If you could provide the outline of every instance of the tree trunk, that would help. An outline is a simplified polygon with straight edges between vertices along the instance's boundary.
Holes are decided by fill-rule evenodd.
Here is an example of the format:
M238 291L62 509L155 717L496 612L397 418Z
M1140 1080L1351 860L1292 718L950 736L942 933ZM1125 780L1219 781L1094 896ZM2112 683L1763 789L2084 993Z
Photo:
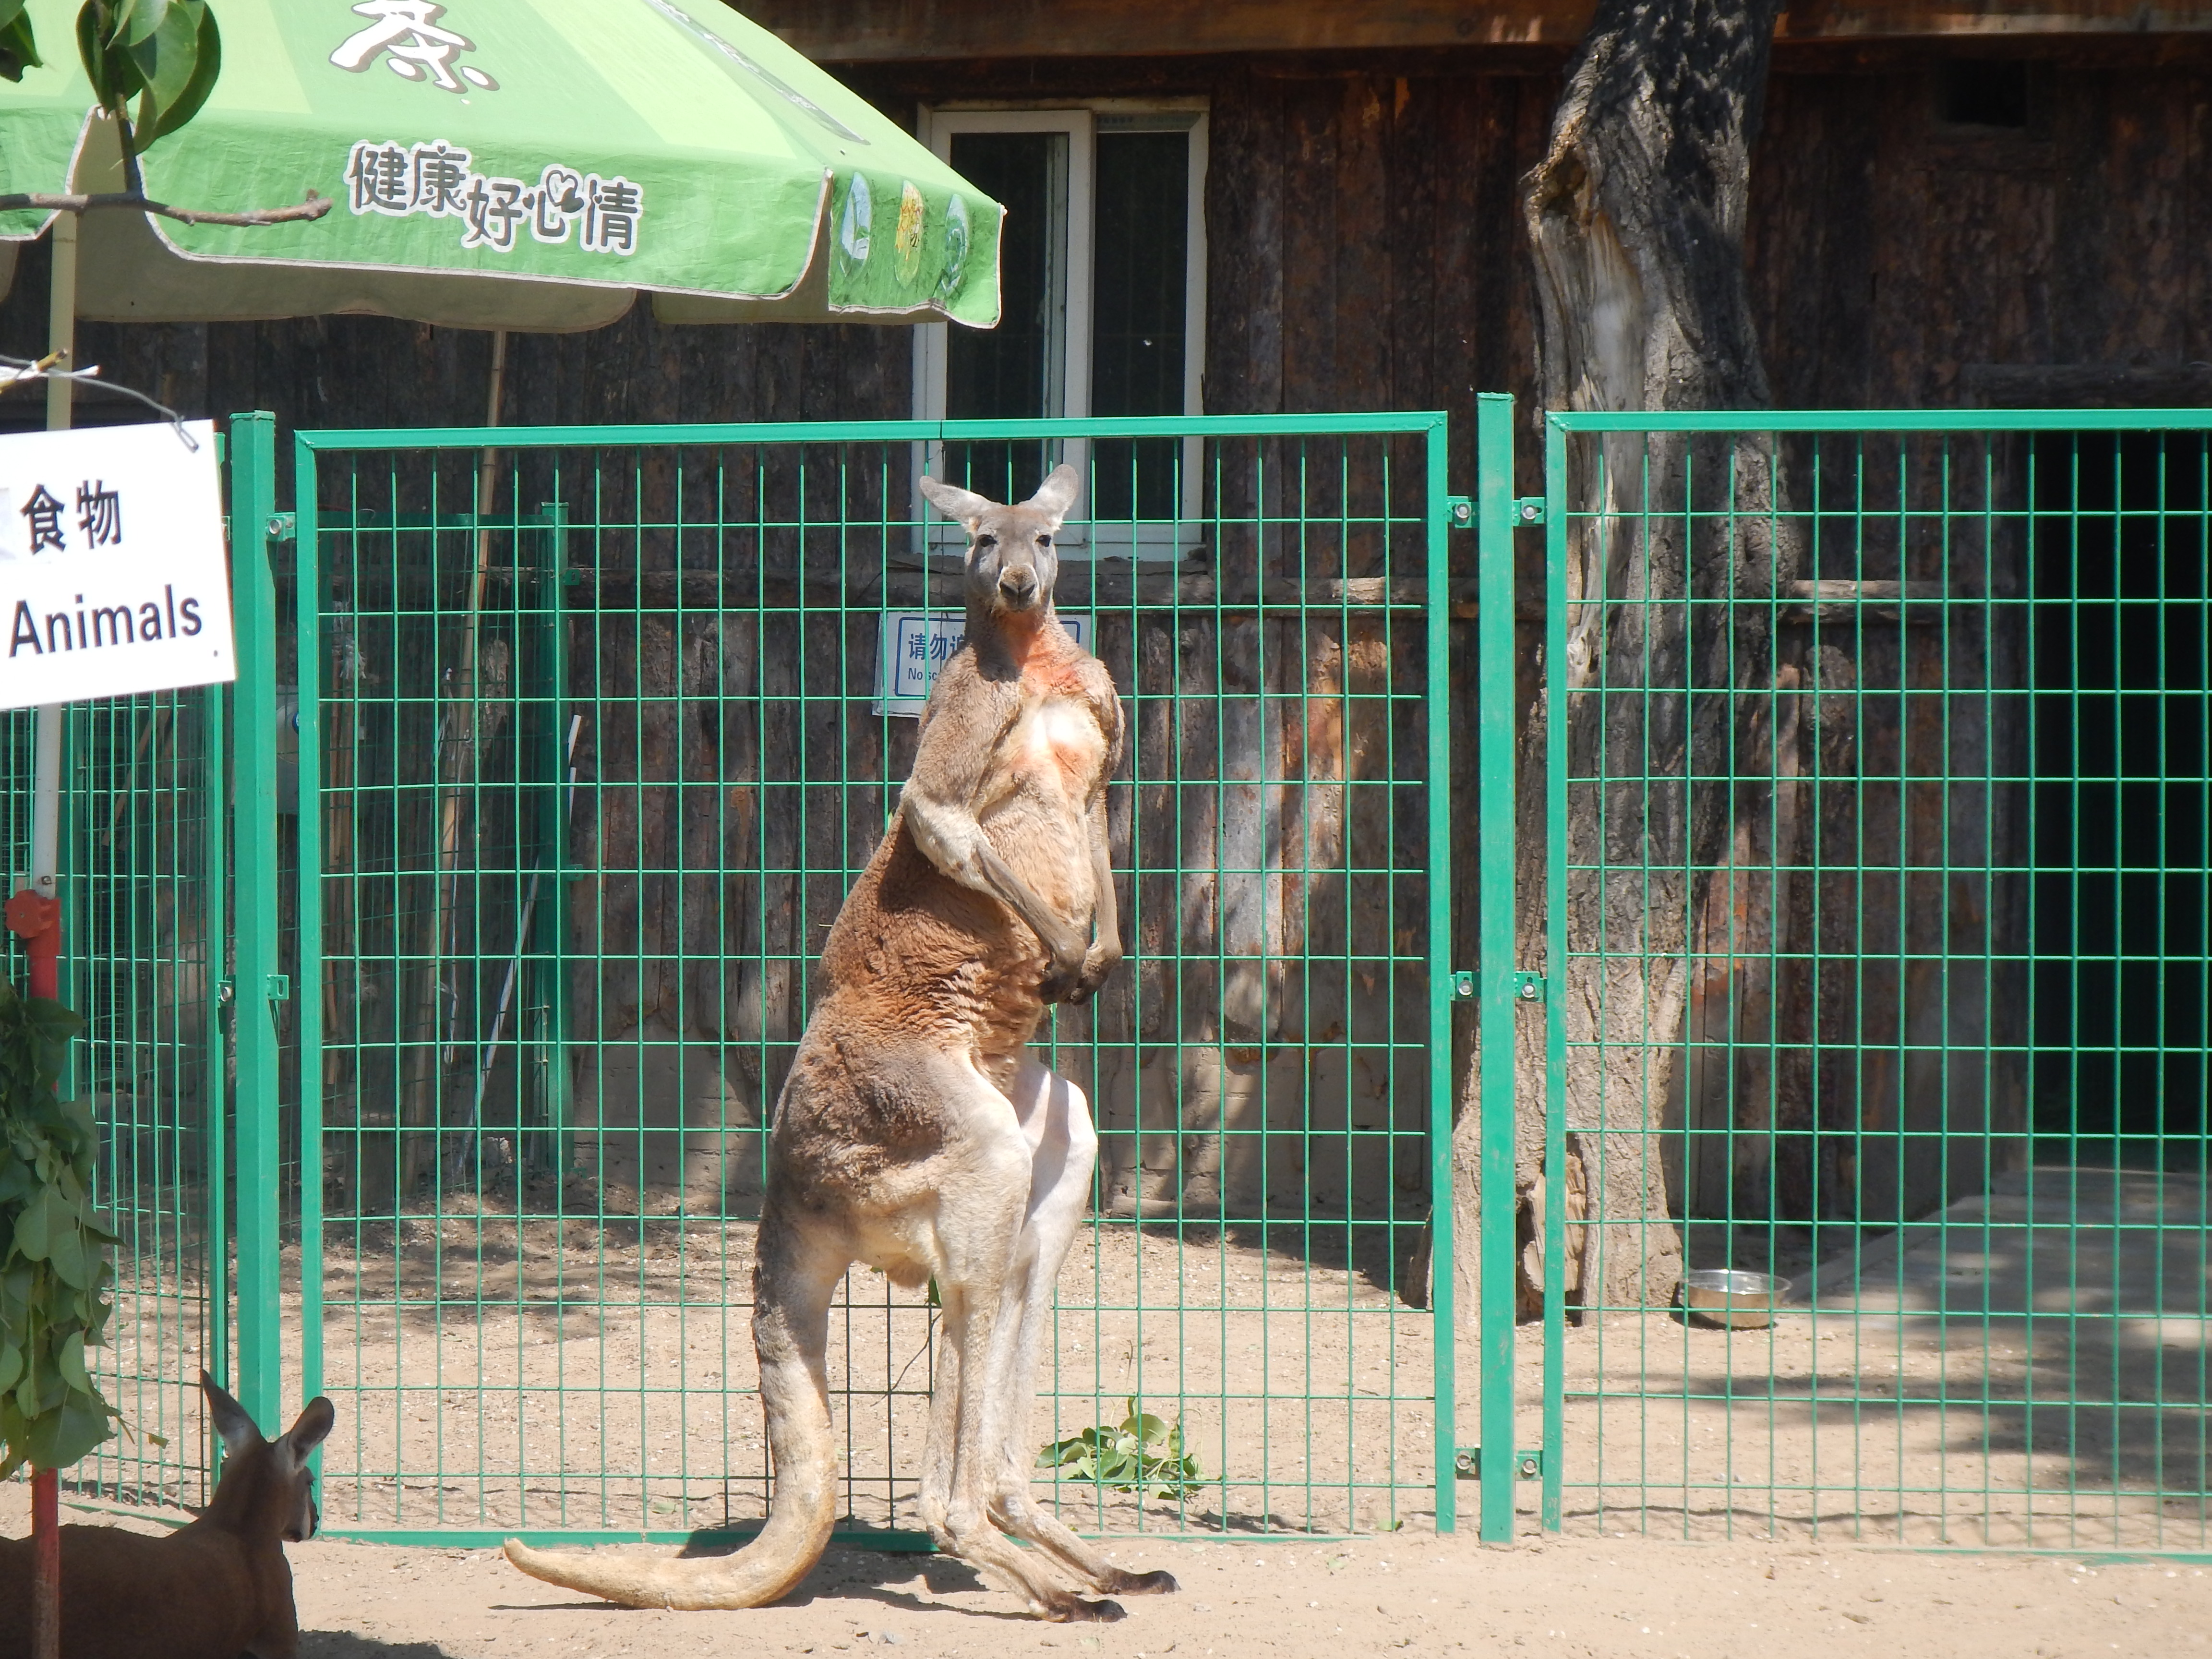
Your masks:
M1775 681L1766 606L1684 605L1684 598L1759 599L1794 573L1795 554L1761 522L1774 494L1771 451L1763 441L1626 435L1578 441L1570 452L1570 498L1580 510L1569 545L1567 613L1522 639L1526 651L1565 648L1570 778L1604 781L1570 790L1567 964L1547 963L1545 731L1541 699L1528 708L1520 740L1517 965L1547 971L1567 1030L1567 1286L1584 1308L1668 1304L1683 1261L1668 1191L1680 1191L1679 1128L1687 1079L1683 1039L1698 995L1694 926L1729 851L1735 811L1728 788L1689 788L1686 769L1757 775L1771 749L1771 697L1739 695ZM1569 75L1546 158L1524 180L1524 206L1540 281L1541 392L1553 410L1638 410L1759 408L1771 403L1741 264L1750 150L1758 125L1778 0L1602 0ZM1523 1041L1517 1073L1516 1177L1522 1212L1524 1311L1534 1311L1541 1283L1544 1057L1540 1041ZM1480 1112L1464 1109L1455 1137L1464 1238L1473 1240ZM1725 528L1681 508L1734 506Z

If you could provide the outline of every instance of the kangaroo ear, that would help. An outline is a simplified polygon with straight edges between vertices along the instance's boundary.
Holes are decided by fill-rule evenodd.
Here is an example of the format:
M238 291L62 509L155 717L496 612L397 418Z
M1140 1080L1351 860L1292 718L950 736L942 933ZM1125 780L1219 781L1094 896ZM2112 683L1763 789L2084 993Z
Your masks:
M946 517L960 522L972 529L982 514L996 505L985 497L960 487L939 482L926 476L920 479L920 489Z
M327 1398L319 1396L308 1403L284 1437L295 1460L301 1462L329 1435L334 1425L335 1411Z
M1062 462L1048 476L1025 506L1051 517L1054 530L1057 529L1080 495L1081 476L1073 465Z
M219 1387L204 1370L200 1379L212 1422L228 1455L234 1460L264 1443L263 1438L252 1419L234 1398Z

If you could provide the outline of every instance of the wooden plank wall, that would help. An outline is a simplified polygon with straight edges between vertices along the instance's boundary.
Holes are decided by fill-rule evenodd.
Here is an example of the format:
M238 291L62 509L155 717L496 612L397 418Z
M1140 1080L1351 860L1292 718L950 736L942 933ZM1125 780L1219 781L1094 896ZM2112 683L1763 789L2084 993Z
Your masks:
M1847 66L1781 50L1755 168L1748 258L1777 402L1812 407L1914 406L1950 401L1972 363L2188 363L2212 357L2212 59L2152 40L2125 59L2051 60L2039 85L2044 116L2031 134L1947 132L1935 118L1930 64L1911 57ZM917 99L1206 95L1213 111L1207 407L1218 412L1446 406L1462 413L1476 387L1533 395L1534 308L1516 181L1540 152L1556 89L1556 57L1439 51L1328 67L1294 58L861 67L851 78L891 112L909 118ZM911 407L906 332L868 328L660 327L643 311L592 335L517 338L511 360L507 419L562 422L897 416ZM287 427L475 424L483 414L487 337L339 317L255 325L83 327L84 356L193 416L272 408ZM43 242L27 246L0 313L0 351L33 356L43 342L46 257ZM0 398L0 428L34 425L36 399ZM1463 421L1455 462L1471 461L1471 422ZM131 405L94 398L91 408L136 419Z
M1833 408L1941 404L1958 399L1974 364L2063 363L2166 368L2212 357L2212 62L2198 46L2158 40L2067 48L2036 69L2036 122L2024 134L1947 131L1936 118L1934 59L1896 47L1878 57L1781 47L1754 178L1748 264L1778 403ZM918 101L1203 95L1212 109L1206 406L1217 413L1447 407L1454 413L1452 488L1472 490L1474 390L1515 391L1534 436L1534 298L1518 210L1518 179L1540 153L1557 89L1557 52L1435 49L1412 53L858 65L851 80L894 116L910 119ZM506 420L552 423L902 416L911 409L907 332L864 327L663 328L641 307L612 328L583 336L517 337L511 351ZM483 417L487 336L342 317L257 325L82 329L83 357L193 416L271 408L285 427L474 425ZM45 328L46 252L32 246L0 310L0 352L35 356ZM1461 744L1454 822L1474 824L1471 744ZM610 684L647 672L609 641L592 672ZM0 398L0 430L38 422L37 398ZM1474 884L1462 883L1454 927L1472 960ZM1539 446L1523 444L1518 490L1540 489ZM95 418L138 419L136 405L88 399ZM1472 638L1455 648L1456 671L1472 673Z
M2027 132L1947 131L1936 118L1929 68L1907 62L1881 72L1837 70L1777 76L1757 161L1749 224L1749 264L1778 404L1818 408L1945 406L1962 400L1961 371L1972 364L2108 364L2161 368L2212 358L2212 70L2196 52L2178 62L2148 44L2135 62L2051 60L2035 74L2036 117Z

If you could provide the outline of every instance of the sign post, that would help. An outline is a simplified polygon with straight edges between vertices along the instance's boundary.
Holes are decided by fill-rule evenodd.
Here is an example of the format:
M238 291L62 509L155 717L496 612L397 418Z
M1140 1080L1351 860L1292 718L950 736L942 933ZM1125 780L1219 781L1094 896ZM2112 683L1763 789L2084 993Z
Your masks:
M228 682L236 675L215 429L209 422L70 430L69 382L49 380L49 431L0 439L0 708L36 708L31 860L27 883L6 902L6 923L25 942L31 998L59 1000L58 818L63 755L63 707L66 702ZM57 1469L33 1469L34 1555L32 1652L47 1656L58 1653L60 1573ZM67 216L57 226L57 264L64 258L62 230L76 228ZM69 341L56 345L66 363Z
M29 884L7 904L7 924L24 940L31 996L58 1000L59 907L58 891L59 777L61 763L62 710L58 705L40 708L34 725L33 819ZM60 1577L57 1471L33 1469L34 1561L32 1644L33 1659L57 1659L59 1652ZM51 235L52 264L49 298L49 356L59 368L73 369L80 222L75 215L57 216ZM71 424L73 383L64 374L47 381L47 425L50 431L67 430Z

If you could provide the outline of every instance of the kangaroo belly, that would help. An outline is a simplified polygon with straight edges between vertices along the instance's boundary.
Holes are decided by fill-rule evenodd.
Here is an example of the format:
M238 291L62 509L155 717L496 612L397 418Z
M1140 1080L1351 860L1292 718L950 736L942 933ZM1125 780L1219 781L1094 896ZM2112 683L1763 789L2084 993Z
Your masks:
M1089 920L1094 905L1094 880L1087 832L1081 817L1050 804L1016 796L979 817L990 842L1015 873L1056 913L1080 925Z

